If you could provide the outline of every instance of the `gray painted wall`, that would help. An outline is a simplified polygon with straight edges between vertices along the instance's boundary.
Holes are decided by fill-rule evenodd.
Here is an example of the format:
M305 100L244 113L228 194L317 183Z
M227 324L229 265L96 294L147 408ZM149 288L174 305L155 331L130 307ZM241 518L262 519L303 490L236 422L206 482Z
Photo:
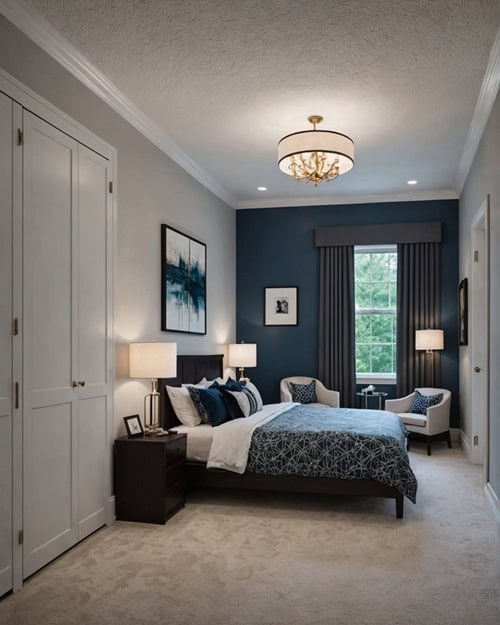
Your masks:
M500 329L498 323L500 316L500 179L499 174L500 152L500 95L497 99L491 114L472 167L461 195L459 205L460 267L460 277L471 277L471 222L483 203L487 195L490 194L490 381L490 420L489 465L490 483L500 500L500 384ZM471 438L471 349L470 344L460 348L460 397L461 427L467 436Z
M4 18L0 15L0 67L118 149L118 199L115 286L115 334L117 345L117 378L115 400L116 427L121 432L122 416L142 412L142 398L149 386L144 382L127 379L127 343L138 340L153 340L176 341L180 354L225 353L227 344L235 341L235 211L220 200L185 172ZM208 307L206 336L160 332L160 223L167 223L207 244L207 285Z

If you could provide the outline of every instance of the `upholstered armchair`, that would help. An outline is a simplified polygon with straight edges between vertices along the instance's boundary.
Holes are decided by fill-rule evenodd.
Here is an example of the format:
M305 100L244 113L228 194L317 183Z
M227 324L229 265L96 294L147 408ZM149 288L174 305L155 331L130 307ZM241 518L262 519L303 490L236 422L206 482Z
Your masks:
M314 379L316 383L316 395L319 402L307 404L308 406L327 407L339 407L340 399L340 393L337 391L327 389L320 381L314 378L301 376L282 378L280 385L280 391L281 401L284 402L292 401L292 395L289 383L291 382L297 384L310 384Z
M449 424L450 420L451 394L449 390L437 388L417 388L418 391L425 396L442 394L443 396L439 403L427 408L425 414L421 414L410 412L415 395L415 392L398 399L386 400L385 405L385 410L395 413L399 416L400 420L405 424L409 432L426 437L427 443L427 454L431 456L431 444L433 438L445 438L451 449L450 428Z

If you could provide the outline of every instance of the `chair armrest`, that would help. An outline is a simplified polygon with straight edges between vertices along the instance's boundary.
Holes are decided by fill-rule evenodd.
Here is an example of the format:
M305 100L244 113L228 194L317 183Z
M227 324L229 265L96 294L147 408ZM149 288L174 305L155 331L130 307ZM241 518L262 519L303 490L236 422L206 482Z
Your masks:
M291 392L288 387L288 385L285 381L280 384L280 398L281 402L291 402L292 400L292 396Z
M323 387L318 386L317 391L317 398L320 403L328 405L332 407L339 407L340 401L340 393L337 391L327 389Z
M415 393L412 393L402 398L392 399L387 399L385 402L385 410L396 413L406 413L410 410Z
M429 435L437 434L449 430L450 414L450 399L449 397L442 400L439 404L429 407L426 412L427 416Z

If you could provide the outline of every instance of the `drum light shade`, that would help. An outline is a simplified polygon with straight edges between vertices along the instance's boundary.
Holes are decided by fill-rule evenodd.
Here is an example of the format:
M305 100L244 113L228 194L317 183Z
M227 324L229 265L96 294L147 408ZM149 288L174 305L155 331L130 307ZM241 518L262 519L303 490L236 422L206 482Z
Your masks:
M240 367L255 367L257 363L256 344L242 343L237 344L229 344L229 366Z
M144 343L130 343L129 362L130 367L129 374L131 378L171 378L176 376L177 372L177 343L146 342Z
M417 330L415 338L415 350L422 350L431 351L436 350L444 350L444 334L443 330L425 329L427 330Z

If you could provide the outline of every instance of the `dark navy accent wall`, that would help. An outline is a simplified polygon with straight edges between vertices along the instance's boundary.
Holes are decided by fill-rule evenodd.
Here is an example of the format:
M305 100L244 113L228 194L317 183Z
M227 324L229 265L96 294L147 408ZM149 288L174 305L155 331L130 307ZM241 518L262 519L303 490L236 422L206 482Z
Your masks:
M314 242L314 229L319 226L382 224L438 220L442 222L441 287L441 322L445 335L445 349L441 354L441 385L453 391L452 426L458 427L458 339L457 316L458 260L458 200L427 201L306 207L237 210L237 341L256 342L258 353L258 367L246 371L260 390L266 403L279 401L279 383L282 378L293 375L318 376L319 253ZM298 327L264 327L264 287L274 287L297 286L299 303ZM379 389L389 392L390 397L395 397L395 385Z

